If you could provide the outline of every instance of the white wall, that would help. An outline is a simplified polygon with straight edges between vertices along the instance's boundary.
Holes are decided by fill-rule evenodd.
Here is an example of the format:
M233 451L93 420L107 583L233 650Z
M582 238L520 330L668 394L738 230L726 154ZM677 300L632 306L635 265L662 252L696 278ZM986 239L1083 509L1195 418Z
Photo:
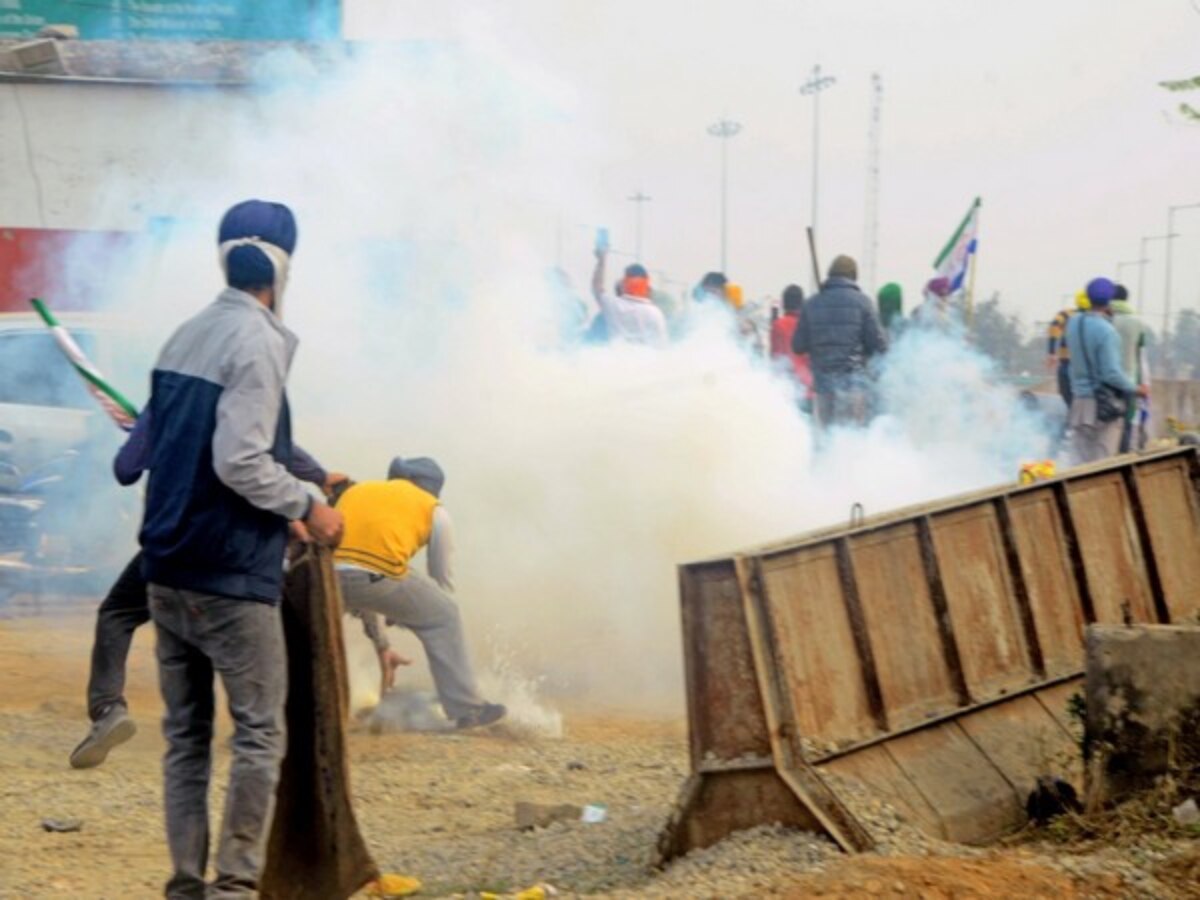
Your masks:
M218 164L201 152L195 136L223 128L251 109L256 100L250 90L219 88L205 89L74 84L0 84L0 226L137 230L151 217L184 215L192 199L183 187ZM106 190L108 184L120 185L119 190Z

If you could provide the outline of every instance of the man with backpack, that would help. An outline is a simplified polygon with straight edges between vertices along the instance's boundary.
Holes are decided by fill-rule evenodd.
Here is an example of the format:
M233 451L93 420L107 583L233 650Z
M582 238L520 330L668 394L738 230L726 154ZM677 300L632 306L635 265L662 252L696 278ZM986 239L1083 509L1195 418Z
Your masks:
M1073 397L1070 409L1069 424L1072 436L1072 456L1077 464L1095 462L1115 454L1118 449L1126 413L1134 395L1145 396L1147 388L1136 384L1123 372L1121 338L1111 321L1112 313L1111 304L1116 293L1115 283L1106 278L1097 278L1089 282L1086 292L1091 309L1072 316L1067 325L1067 342L1070 347L1070 385Z

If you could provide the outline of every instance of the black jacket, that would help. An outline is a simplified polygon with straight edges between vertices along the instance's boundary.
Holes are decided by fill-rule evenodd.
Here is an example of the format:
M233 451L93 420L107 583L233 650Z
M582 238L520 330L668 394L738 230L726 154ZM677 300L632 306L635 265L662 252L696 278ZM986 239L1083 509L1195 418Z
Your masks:
M823 393L822 377L857 373L863 371L869 358L887 350L887 341L870 298L859 290L854 281L841 277L831 277L824 284L821 291L804 304L798 325L793 335L792 350L798 354L809 354L812 369L817 379L816 390Z

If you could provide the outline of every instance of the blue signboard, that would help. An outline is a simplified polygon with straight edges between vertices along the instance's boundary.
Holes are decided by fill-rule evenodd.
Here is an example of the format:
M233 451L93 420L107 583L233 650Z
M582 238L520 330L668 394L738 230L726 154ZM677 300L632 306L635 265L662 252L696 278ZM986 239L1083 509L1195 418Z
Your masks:
M339 39L340 31L340 0L190 0L186 2L143 0L0 0L0 37L30 37L46 25L75 25L82 40L322 41Z

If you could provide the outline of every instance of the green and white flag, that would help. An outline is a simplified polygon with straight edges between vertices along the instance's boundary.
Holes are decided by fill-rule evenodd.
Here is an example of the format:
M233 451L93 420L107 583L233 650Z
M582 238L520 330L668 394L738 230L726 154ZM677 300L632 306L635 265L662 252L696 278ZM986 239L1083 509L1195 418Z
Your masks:
M118 426L127 431L131 429L139 414L137 409L118 391L107 382L102 374L66 329L60 323L42 300L34 298L29 301L49 329L58 347L84 382L87 389Z

